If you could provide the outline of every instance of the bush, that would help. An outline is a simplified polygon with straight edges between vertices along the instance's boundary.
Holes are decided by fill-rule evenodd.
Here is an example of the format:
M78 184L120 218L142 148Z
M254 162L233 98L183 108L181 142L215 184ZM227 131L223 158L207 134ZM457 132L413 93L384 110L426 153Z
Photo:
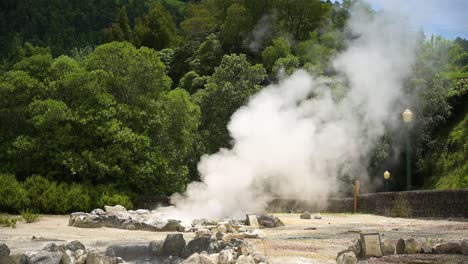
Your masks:
M43 207L42 206L43 203L45 203L43 195L48 190L50 186L50 182L45 178L41 176L37 175L36 175L26 179L26 180L23 184L23 186L27 193L28 197L30 201L30 208L31 208L35 211L41 212L45 211Z
M18 220L19 219L15 217L11 217L4 215L0 215L0 227L9 227L16 228L16 224Z
M88 187L89 186L77 184L72 184L69 188L67 193L66 196L66 203L68 207L68 211L71 212L81 211L82 212L87 212L92 210L91 198L89 194Z
M56 184L58 183L54 182L49 185L49 187L40 198L41 207L44 213L59 214L65 214L70 213L70 206L66 203L68 203L69 199L67 199L68 195L68 185L64 183Z
M33 223L38 221L40 216L34 212L34 211L30 209L25 209L27 210L22 210L20 211L21 217L26 223Z
M5 212L16 213L20 210L28 207L30 202L26 192L21 185L16 179L13 175L0 174L0 211Z
M102 194L98 202L98 207L102 208L106 205L114 206L115 205L121 205L128 209L134 208L130 198L126 195L118 194L114 194L102 193Z

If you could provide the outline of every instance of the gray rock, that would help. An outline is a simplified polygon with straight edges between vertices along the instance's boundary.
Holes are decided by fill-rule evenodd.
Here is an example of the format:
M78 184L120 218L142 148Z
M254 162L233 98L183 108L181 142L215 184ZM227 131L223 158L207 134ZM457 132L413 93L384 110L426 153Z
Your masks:
M71 222L73 227L90 228L98 228L103 226L103 224L100 216L91 214L82 214L80 215L76 215L73 220L70 219L69 223Z
M284 224L278 217L270 215L260 215L262 216L257 216L258 222L261 225L265 227L271 228L284 226Z
M193 254L194 253L200 253L203 251L208 251L210 244L210 238L202 237L198 238L196 238L190 241L187 245L185 251L186 249L186 256L189 256Z
M322 219L322 216L319 214L315 215L314 214L314 219Z
M93 210L92 209L91 214L100 215L104 215L105 213L105 211L99 208Z
M266 237L264 233L261 230L257 229L253 229L255 230L250 230L244 233L245 237L245 238L258 239L262 239Z
M180 229L181 223L180 221L171 219L169 220L158 220L150 222L142 223L142 227L141 228L142 230L151 231L155 231L160 232L158 231L167 232L172 232L177 231Z
M27 252L24 254L27 258L28 264L59 264L62 258L63 254L64 253L58 252L50 252L42 250L43 251L33 251Z
M51 252L56 252L60 250L60 246L59 246L56 244L52 242L50 243L48 243L43 249L43 250Z
M427 243L423 243L421 247L421 249L422 253L427 254L431 254L432 252L432 246Z
M258 252L254 252L252 255L252 257L254 260L254 262L258 264L259 263L263 263L261 262L265 263L268 262L267 258L265 256Z
M413 254L420 253L421 251L421 247L417 241L413 238L410 238L405 241L405 250L406 254Z
M68 226L73 226L75 221L77 217L82 216L87 214L83 212L73 212L75 213L71 213L70 216L68 224Z
M395 245L389 241L387 240L382 240L381 242L381 246L383 255L390 255L395 254Z
M5 244L4 243L0 243L0 256L8 256L10 255L10 251L9 247Z
M88 252L86 259L86 264L117 264L117 260L115 258L103 255L96 252Z
M217 262L217 257L213 256L213 257L209 255L205 254L200 254L199 256L200 260L200 264L216 264Z
M70 250L66 250L63 255L61 260L60 264L76 264L76 260L73 254Z
M303 212L300 216L300 219L311 219L311 214L307 211Z
M163 249L164 255L181 256L186 245L186 242L182 234L170 234L168 235L167 235L164 241Z
M219 253L218 258L218 264L232 264L234 262L234 258L233 254L231 250L223 250Z
M205 237L210 238L211 236L211 231L209 229L205 228L199 228L195 233L195 237L197 238L201 237Z
M359 239L355 239L355 241L354 239L349 247L348 246L349 251L353 251L356 256L360 256L362 251L361 240Z
M151 241L148 247L149 254L153 256L162 256L163 254L164 241L162 240L158 240L156 241Z
M250 256L246 256L242 255L238 257L235 263L236 264L255 264L255 263L254 259Z
M357 258L353 251L349 252L347 252L339 256L337 260L337 264L357 264Z
M461 243L461 250L463 255L468 255L468 239L462 239L460 245Z
M107 248L105 254L107 256L116 258L119 257L126 261L130 261L144 258L148 256L149 256L149 251L148 246L140 245L112 245Z
M85 246L80 242L76 240L68 242L67 243L59 247L63 250L61 251L71 250L69 251L74 252L78 250L85 250Z
M405 254L406 246L405 240L401 238L397 241L396 248L396 254Z
M201 264L200 257L199 253L195 253L188 258L181 263L183 264Z
M126 208L120 205L116 205L114 206L104 206L104 210L106 213L110 213L125 212L127 211Z
M140 209L136 210L136 213L140 215L145 215L150 213L150 211L146 209Z
M447 242L445 243L440 243L435 245L432 249L434 249L431 251L435 254L461 254L462 252L462 248L460 242Z

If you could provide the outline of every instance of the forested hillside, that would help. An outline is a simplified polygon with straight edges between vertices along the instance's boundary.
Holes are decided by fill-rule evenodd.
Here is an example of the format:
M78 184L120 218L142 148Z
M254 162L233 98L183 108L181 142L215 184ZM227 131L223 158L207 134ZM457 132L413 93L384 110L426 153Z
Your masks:
M47 213L63 213L89 210L104 204L119 203L129 206L137 195L169 195L183 190L189 182L199 179L196 166L201 156L230 146L230 136L226 127L232 114L264 86L277 81L279 74L288 75L300 67L312 74L337 78L328 61L346 46L347 40L354 37L345 26L350 10L351 1L334 2L315 0L214 0L190 1L164 0L79 0L30 1L22 0L5 0L0 2L0 164L0 211L16 212L24 207ZM434 36L424 36L421 31L420 42L413 76L406 81L405 92L411 99L416 118L412 132L414 185L419 188L468 188L467 122L468 76L468 40L460 38L453 41ZM399 131L388 131L377 146L367 167L371 177L381 178L382 168L390 168L398 175L404 176L403 149L394 147L402 145L403 137ZM398 180L392 187L396 190L403 189L404 180Z

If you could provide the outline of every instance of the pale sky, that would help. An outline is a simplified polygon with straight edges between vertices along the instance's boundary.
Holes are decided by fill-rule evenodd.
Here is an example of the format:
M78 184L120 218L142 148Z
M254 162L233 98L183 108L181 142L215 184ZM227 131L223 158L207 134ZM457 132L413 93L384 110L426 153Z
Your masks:
M374 10L378 11L383 10L390 10L395 11L404 16L408 20L410 28L418 29L422 27L427 37L430 37L431 34L437 35L441 35L446 38L453 39L459 36L468 40L468 0L364 0L371 5Z

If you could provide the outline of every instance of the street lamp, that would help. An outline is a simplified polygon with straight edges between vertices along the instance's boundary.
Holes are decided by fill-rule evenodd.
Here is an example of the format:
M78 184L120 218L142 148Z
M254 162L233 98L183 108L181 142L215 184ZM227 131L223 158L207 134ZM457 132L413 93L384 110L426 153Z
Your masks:
M388 180L389 180L391 175L389 175L391 174L387 171L384 172L385 186L385 191L388 192Z
M406 151L407 153L406 165L407 177L407 190L410 191L411 189L411 163L410 165L411 159L411 154L410 133L410 125L413 119L413 113L408 109L406 109L402 114L404 123L406 123L407 127Z

